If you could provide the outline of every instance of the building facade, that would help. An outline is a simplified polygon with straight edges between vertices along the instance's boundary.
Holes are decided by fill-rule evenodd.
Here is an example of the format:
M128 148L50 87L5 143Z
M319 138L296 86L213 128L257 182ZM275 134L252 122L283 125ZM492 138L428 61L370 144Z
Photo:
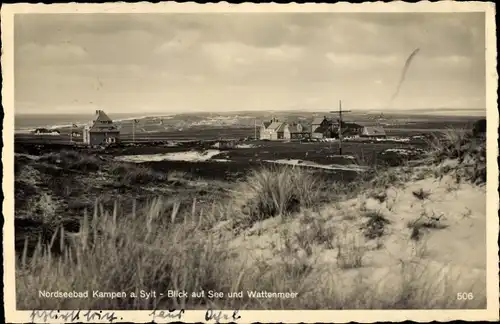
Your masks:
M291 129L289 124L285 122L281 122L274 117L271 121L267 121L262 124L260 130L260 140L287 140L291 139Z
M119 138L120 132L116 126L113 122L107 115L104 111L100 110L96 110L96 115L90 126L85 127L83 133L83 143L87 144L91 146L98 145L104 145L119 142Z

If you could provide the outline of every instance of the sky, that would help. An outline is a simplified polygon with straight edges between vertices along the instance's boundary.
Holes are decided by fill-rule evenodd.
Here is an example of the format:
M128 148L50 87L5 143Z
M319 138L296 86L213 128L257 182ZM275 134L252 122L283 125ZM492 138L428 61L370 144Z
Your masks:
M485 108L485 13L223 13L154 14L18 14L15 18L14 35L15 113L83 113L103 108L107 113L205 111L280 110L294 109L308 111L336 109L339 99L345 109L368 110L435 108ZM419 51L412 60L398 95L390 105L390 99L396 90L406 59L417 47Z

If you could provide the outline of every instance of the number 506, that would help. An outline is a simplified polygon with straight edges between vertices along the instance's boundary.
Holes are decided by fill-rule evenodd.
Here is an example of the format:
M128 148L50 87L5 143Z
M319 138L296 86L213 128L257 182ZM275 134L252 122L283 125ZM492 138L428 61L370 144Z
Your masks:
M467 293L465 292L459 292L461 293L457 293L457 300L472 300L474 297L472 292Z

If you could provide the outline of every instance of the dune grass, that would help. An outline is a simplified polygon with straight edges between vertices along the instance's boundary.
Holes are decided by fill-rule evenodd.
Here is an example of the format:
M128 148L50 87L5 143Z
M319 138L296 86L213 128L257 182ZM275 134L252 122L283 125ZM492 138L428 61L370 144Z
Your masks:
M451 167L443 165L436 169L438 177L452 172L458 183L462 179L478 184L482 184L486 183L486 142L484 137L474 137L471 131L466 129L461 129L450 128L440 133L434 135L427 143L430 149L427 154L433 164L442 164L447 161L452 160L456 161L458 165Z
M326 221L307 216L308 210L316 210L328 195L333 202L350 194L343 192L347 187L337 188L318 179L304 169L288 167L274 167L255 170L238 188L228 203L215 201L211 208L194 208L181 211L163 198L155 199L142 208L125 214L116 206L108 211L96 204L92 215L84 214L78 234L67 234L60 228L49 243L40 242L32 255L28 255L27 248L16 260L17 309L144 309L161 308L205 309L209 307L220 309L417 309L480 308L486 305L485 286L472 282L453 283L458 279L451 275L437 276L443 269L433 270L422 259L404 260L390 274L390 284L378 285L365 280L371 273L365 260L367 249L364 241L384 236L384 228L391 225L382 212L366 210L359 215L367 220L366 227L355 233L349 230L327 226ZM282 227L278 227L279 243L273 249L274 259L242 260L243 251L229 243L239 237L234 227L248 227L270 219L281 219ZM155 174L143 167L128 169L120 165L109 171L131 185L150 181ZM396 173L386 170L380 177L351 188L353 192L362 188L385 188L408 180L409 176L403 172ZM89 291L90 298L39 298L39 291ZM245 291L298 292L297 298L248 298ZM416 220L407 225L419 233L422 228L438 228L441 224L431 218L417 215ZM335 251L336 265L326 267L317 262L317 251L323 249ZM107 292L126 292L126 298L92 298L92 290ZM205 293L204 297L177 298L167 296L169 290ZM458 289L475 292L474 301L460 301L454 297ZM142 291L164 292L163 296L151 299L129 297L132 293L138 294ZM299 219L300 231L293 233L284 225ZM225 292L225 297L210 300L207 295L209 290ZM227 292L244 291L244 298L228 298ZM360 270L351 280L345 281L345 274ZM450 158L456 156L456 150L452 149L444 153ZM60 254L51 253L53 245L59 245ZM233 227L220 227L224 221L232 221ZM168 177L153 180L166 181Z
M65 240L53 239L48 246L39 245L33 256L22 255L16 261L17 309L150 309L154 308L199 309L204 307L249 309L253 308L274 309L306 308L318 309L460 307L460 302L450 302L450 297L438 292L442 285L435 283L432 272L422 273L416 267L400 267L397 286L380 288L356 280L354 286L338 287L334 277L353 268L362 268L365 249L359 238L344 230L336 235L330 232L332 242L338 249L338 269L318 269L303 255L295 253L291 243L284 243L277 251L280 257L274 262L262 260L252 265L230 266L233 261L233 252L213 231L202 228L203 216L199 214L178 215L175 210L168 214L163 214L160 201L156 200L142 213L133 213L129 215L118 215L116 208L110 212L96 210L92 216L84 215L79 233L71 236L70 244ZM299 292L299 297L292 299L238 299L224 298L210 300L207 296L208 290L228 292L234 291L261 290L272 292ZM126 292L129 297L113 299L79 299L39 298L38 291L88 291L92 296L92 290ZM152 291L184 290L190 292L205 291L205 298L176 298L165 295L155 299L129 298L132 291L138 295L142 291ZM314 247L318 238L313 235L300 236L308 241L302 244ZM53 255L50 251L50 245L61 244L62 255ZM478 293L478 298L474 302L479 306L483 301ZM286 240L292 234L283 231ZM326 282L321 280L325 275L329 278ZM432 295L432 304L428 299Z
M299 211L301 207L311 207L318 202L320 195L319 191L320 187L319 181L304 169L285 166L269 166L258 170L254 170L241 185L238 189L241 198L244 202L244 207L246 211L243 215L247 223L252 223L276 216L288 216Z

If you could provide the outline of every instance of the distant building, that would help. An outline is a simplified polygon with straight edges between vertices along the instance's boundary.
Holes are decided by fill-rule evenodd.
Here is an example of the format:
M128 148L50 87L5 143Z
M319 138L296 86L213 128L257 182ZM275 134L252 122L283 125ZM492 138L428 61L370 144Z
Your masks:
M331 121L326 118L326 116L322 117L324 118L318 117L317 117L312 120L311 127L311 133L316 133L319 128L321 127L323 129L326 127L331 127ZM322 131L318 132L321 133L322 133Z
M380 126L365 126L362 131L360 135L361 137L370 138L386 138L387 136L385 130Z
M35 130L31 132L36 135L56 135L54 136L60 135L60 134L59 130L51 130L44 128L38 128L36 129Z
M294 123L289 126L290 134L290 138L293 139L305 139L310 138L311 133L310 132L306 127L299 123Z
M324 125L315 129L311 134L311 138L315 139L332 138L334 134L332 128L332 126L328 125Z
M332 128L333 130L333 124L332 120L328 120L326 116L322 117L316 117L312 120L311 125L311 138L317 139L328 138L332 137L333 135Z
M120 132L111 119L107 116L105 112L101 110L96 110L96 114L94 119L91 125L86 127L83 132L83 142L91 146L96 145L103 145L111 143L115 143L119 141Z
M342 135L345 136L358 136L363 132L364 126L361 125L357 123L351 122L343 122L342 125Z
M271 121L267 122L263 122L260 129L260 140L283 140L291 138L290 129L288 123L278 121L275 117Z

